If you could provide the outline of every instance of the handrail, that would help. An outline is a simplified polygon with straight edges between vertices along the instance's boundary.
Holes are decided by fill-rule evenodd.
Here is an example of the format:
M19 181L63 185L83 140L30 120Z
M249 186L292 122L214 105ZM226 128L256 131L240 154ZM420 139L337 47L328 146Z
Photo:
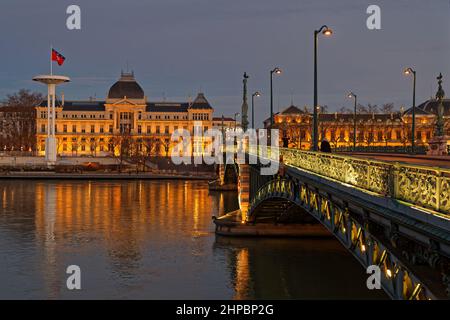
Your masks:
M350 156L319 152L305 151L294 149L280 148L279 153L283 163L289 166L305 170L329 178L384 196L390 197L425 209L429 209L450 216L450 169L443 168L383 161L359 158ZM272 153L269 146L266 158L271 158ZM255 148L249 152L256 155Z

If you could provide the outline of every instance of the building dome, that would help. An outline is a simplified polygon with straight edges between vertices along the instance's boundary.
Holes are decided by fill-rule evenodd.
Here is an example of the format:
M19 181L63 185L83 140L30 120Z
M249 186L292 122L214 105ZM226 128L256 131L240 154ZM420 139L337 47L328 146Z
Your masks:
M132 99L144 99L144 92L140 85L136 81L134 77L134 73L123 73L122 71L121 77L116 83L112 85L109 91L108 95L108 99L121 99L125 98Z

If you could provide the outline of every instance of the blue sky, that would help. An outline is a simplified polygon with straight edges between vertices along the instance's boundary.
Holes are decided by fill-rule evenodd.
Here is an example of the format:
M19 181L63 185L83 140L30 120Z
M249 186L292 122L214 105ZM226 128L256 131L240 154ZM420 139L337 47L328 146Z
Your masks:
M263 96L257 100L257 123L261 122L269 113L269 70L275 66L281 67L284 73L274 81L275 111L288 106L292 99L296 105L313 105L313 30L326 23L335 30L333 38L319 38L319 103L328 105L332 110L351 105L345 94L350 90L357 93L361 103L383 104L390 101L398 106L411 104L411 81L401 73L405 66L413 66L418 72L417 95L420 102L436 92L436 76L441 71L444 75L444 88L450 93L450 0L389 0L385 1L347 0L153 0L94 0L2 0L0 6L0 98L21 88L45 92L43 87L30 81L34 75L48 72L49 66L48 56L50 44L67 57L63 67L54 66L54 71L71 77L72 82L62 87L67 99L86 99L91 96L104 99L108 90L128 63L150 100L187 100L188 96L203 90L218 114L231 115L240 109L243 71L250 75L249 91L262 91ZM80 5L82 12L82 31L68 31L65 25L66 7L71 4ZM371 31L366 28L366 9L371 3L381 6L381 30Z

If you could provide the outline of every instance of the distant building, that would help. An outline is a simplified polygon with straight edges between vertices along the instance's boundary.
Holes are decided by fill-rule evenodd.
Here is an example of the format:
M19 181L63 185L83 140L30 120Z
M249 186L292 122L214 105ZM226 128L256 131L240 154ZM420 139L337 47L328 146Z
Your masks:
M225 131L229 129L233 129L236 127L240 127L240 123L239 121L235 121L233 118L227 117L214 117L213 120L213 125L212 123L213 128L220 130L224 129Z
M195 121L201 123L202 129L206 130L213 126L213 109L203 93L199 93L193 102L149 102L141 87L136 81L133 73L122 73L120 79L111 86L105 101L64 101L64 98L57 102L56 115L57 151L60 156L81 155L103 156L124 153L144 153L148 155L170 155L172 149L177 142L171 142L171 134L178 129L187 129L192 135ZM40 155L45 155L45 140L47 129L47 102L43 101L36 109L37 148ZM201 152L204 147L205 141L193 141L189 147L191 152Z
M388 114L370 113L357 114L357 146L410 146L411 140L412 107L404 112L395 112ZM298 107L292 105L281 112L274 114L274 125L270 126L270 118L264 121L264 128L276 128L280 130L280 145L307 150L311 148L312 140L312 114ZM326 138L333 148L340 147L353 147L354 117L353 113L319 113L319 142ZM423 103L415 109L416 119L415 141L418 146L427 146L427 142L433 137L437 115L437 102L434 98ZM445 99L444 104L444 115L446 131L450 137L450 99Z

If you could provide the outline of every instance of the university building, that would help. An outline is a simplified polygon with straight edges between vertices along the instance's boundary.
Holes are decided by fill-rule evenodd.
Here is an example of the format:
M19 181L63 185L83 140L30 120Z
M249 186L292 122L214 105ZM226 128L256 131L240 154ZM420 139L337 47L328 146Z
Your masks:
M411 133L412 113L412 107L404 112L393 112L388 114L372 113L356 114L356 134L357 146L362 147L408 147L411 143L412 137ZM274 114L274 124L270 125L270 118L264 121L265 128L275 128L280 130L280 145L305 150L310 150L312 143L312 114L292 105L282 111ZM354 139L354 113L319 113L319 142L326 138L333 148L352 147ZM438 101L433 98L416 107L415 112L416 126L415 135L416 145L427 147L429 141L434 134L438 110ZM444 107L444 117L446 134L450 137L450 98L443 101Z
M194 128L194 123L200 123L204 132L213 126L213 109L202 92L191 102L150 102L141 87L136 81L133 73L122 73L120 79L111 86L105 101L65 101L64 96L58 101L56 109L56 121L57 151L58 155L69 156L89 155L96 156L143 153L147 155L170 155L173 148L178 142L171 142L171 134L178 129L188 130L192 135ZM39 155L45 155L45 141L47 130L47 101L43 101L36 109L37 150ZM189 146L190 152L195 153L202 152L207 141L201 140L192 142Z

